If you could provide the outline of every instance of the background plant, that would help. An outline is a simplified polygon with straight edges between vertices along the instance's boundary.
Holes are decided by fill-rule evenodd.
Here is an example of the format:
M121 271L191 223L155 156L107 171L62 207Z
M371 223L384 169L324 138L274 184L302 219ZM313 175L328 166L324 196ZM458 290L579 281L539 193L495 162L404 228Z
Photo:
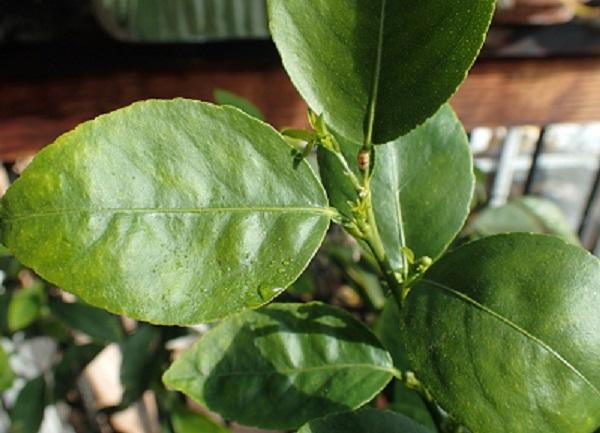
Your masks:
M290 77L309 105L312 130L278 132L237 109L184 100L142 102L83 124L43 150L1 201L1 239L17 258L47 279L99 307L156 324L177 325L222 320L166 371L164 382L231 420L249 425L306 432L369 431L423 431L427 428L397 413L360 409L396 379L399 393L417 392L428 415L421 420L442 431L503 432L593 432L600 423L600 371L597 364L600 333L599 261L586 252L555 237L529 234L494 235L446 252L468 217L475 180L465 133L447 101L463 80L483 41L494 8L491 0L405 2L386 0L373 2L272 0L269 6L272 33ZM365 263L375 271L391 298L378 326L380 339L353 315L324 303L269 303L300 276L320 245L331 221L343 227L355 240ZM320 181L303 157L317 146Z

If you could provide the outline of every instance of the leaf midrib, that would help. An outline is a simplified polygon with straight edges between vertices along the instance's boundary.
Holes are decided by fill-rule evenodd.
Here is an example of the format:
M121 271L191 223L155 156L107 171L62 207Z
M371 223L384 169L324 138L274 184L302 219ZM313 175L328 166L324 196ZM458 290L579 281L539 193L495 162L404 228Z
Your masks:
M95 208L77 208L52 210L41 212L36 212L25 214L16 214L3 218L6 221L13 221L58 216L73 214L100 214L104 213L125 214L208 214L213 213L217 214L222 213L302 213L322 215L333 217L337 214L334 209L325 207L278 207L258 206L254 207L248 206L246 207L217 207L195 208Z
M376 59L374 67L374 71L373 84L369 100L368 115L369 116L367 125L366 142L368 144L372 144L373 140L373 134L376 112L377 101L379 93L382 60L383 56L383 45L385 22L386 0L382 0L380 14L376 55Z
M396 207L396 214L399 232L398 233L399 238L398 240L401 248L406 248L406 236L405 232L401 197L401 193L405 185L400 185L400 173L397 169L400 165L398 154L396 151L392 152L393 157L393 161L392 163L394 168L393 172L394 176L394 193L393 195ZM401 251L401 257L403 268L406 271L408 267L408 261L405 253Z
M427 279L422 279L421 281L432 285L441 289L449 292L457 297L464 302L490 315L516 331L541 347L553 356L573 373L582 380L600 397L600 390L581 372L558 352L542 340L521 327L503 315L482 304L465 294L443 284Z
M288 375L306 373L335 370L362 369L385 372L393 376L398 376L400 373L394 368L390 368L369 364L359 363L355 364L347 363L345 364L338 364L318 366L293 368L275 369L268 371L235 371L219 374L210 373L204 376L217 377L219 378L224 377L247 376L268 376L280 374ZM197 379L197 375L193 377Z

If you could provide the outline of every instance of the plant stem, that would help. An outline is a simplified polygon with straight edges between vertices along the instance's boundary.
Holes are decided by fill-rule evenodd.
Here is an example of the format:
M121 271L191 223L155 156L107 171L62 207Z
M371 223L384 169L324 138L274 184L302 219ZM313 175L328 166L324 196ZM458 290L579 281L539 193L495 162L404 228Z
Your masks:
M429 413L439 433L464 433L463 427L454 421L451 416L446 413L435 401L433 397L414 375L414 373L407 371L408 372L403 372L399 380L409 389L419 394Z
M347 161L339 149L332 152L336 157L342 166L345 173L348 177L352 183L357 192L360 194L363 189L363 186L355 174L349 166Z
M366 197L364 198L366 207L366 223L362 230L363 234L363 239L371 251L381 269L382 276L397 303L400 309L402 305L403 286L397 277L389 262L376 222L372 204L372 197L370 189L370 179L366 183Z
M431 399L426 396L421 395L422 399L424 402L438 431L441 433L463 433L465 432L464 428L455 422L451 417L441 410L439 406Z
M351 182L358 196L358 200L354 213L354 220L351 225L346 225L346 230L358 240L364 242L371 252L381 272L381 276L393 295L400 309L402 303L403 293L403 282L399 278L389 262L376 222L372 201L371 184L374 149L369 133L367 138L358 155L358 165L361 178L357 177L349 165L334 137L330 138L331 146L324 146L336 156L345 174ZM409 276L403 270L404 279Z
M425 396L421 395L422 399L426 406L437 429L441 433L452 433L447 431L447 424L445 418L441 413L438 406L432 401Z

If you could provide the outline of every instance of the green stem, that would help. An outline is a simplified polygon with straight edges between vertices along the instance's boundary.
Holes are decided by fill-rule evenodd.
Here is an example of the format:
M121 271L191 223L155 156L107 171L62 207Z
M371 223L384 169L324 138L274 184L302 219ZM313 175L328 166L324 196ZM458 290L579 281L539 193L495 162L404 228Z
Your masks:
M464 428L455 422L451 417L441 410L439 406L429 397L422 394L421 393L421 397L425 404L437 429L441 433L463 433L465 432Z
M343 170L352 183L357 193L359 200L352 223L346 226L346 230L353 236L367 245L381 270L382 277L392 293L399 307L401 307L403 295L403 284L398 278L388 259L377 225L372 203L372 197L370 185L372 176L370 158L366 167L360 168L362 164L360 162L362 152L368 152L369 158L373 157L373 145L369 136L358 156L361 179L359 180L349 166L347 161L335 139L330 139L333 145L328 148L336 157L342 166Z
M434 402L422 395L421 397L428 410L433 421L437 429L441 433L452 433L447 430L447 424L445 418L440 411L438 406Z
M400 201L400 197L398 196L397 212L399 224L400 245L401 245L403 249L407 247L405 234L404 229L403 217L402 212ZM406 254L403 250L401 254L402 260L402 270L401 268L403 282L406 283L410 277L409 262Z
M409 389L419 394L427 409L439 433L465 433L463 427L458 424L445 412L438 406L433 397L425 388L415 376L413 372L404 372L399 380Z
M432 399L425 396L421 395L422 399L424 402L438 431L441 433L465 433L465 429L460 425L455 422L452 418L440 409L440 408Z
M336 157L342 166L345 174L349 178L353 185L359 195L363 192L363 186L352 170L349 166L347 161L341 152L342 151L337 150L332 152Z
M366 202L366 224L363 230L363 239L371 251L381 269L382 276L397 303L400 309L402 306L402 301L403 287L390 264L377 226L373 209L370 188L370 182L367 182L367 194L365 198Z
M386 12L386 0L381 1L380 18L380 23L377 37L378 37L374 75L369 104L368 118L366 135L365 148L370 151L373 143L373 132L375 121L377 99L379 92L380 81L384 38L384 27Z

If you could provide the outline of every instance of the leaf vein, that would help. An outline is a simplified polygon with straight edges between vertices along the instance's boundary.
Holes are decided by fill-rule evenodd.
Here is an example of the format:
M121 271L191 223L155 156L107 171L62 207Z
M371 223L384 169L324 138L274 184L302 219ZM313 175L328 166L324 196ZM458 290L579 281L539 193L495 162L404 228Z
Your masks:
M271 371L234 371L218 374L209 374L206 376L215 377L246 376L268 376L280 374L288 375L332 370L353 369L363 369L379 371L388 373L393 376L397 376L398 372L394 369L370 364L335 364L333 365L317 366L298 368L293 368L275 369ZM193 377L197 379L197 375Z
M6 221L13 221L48 217L72 214L100 214L104 213L127 214L208 214L213 213L217 214L222 213L303 213L321 215L325 215L329 217L334 217L336 213L335 209L323 207L272 207L258 206L256 207L243 207L187 208L170 208L166 209L156 208L101 208L93 209L79 208L51 210L26 214L14 214L3 219Z
M373 81L373 86L369 104L369 108L366 141L368 144L372 144L377 102L379 92L381 69L383 54L385 20L386 0L382 0L380 15L380 23L378 31L378 36L376 57Z
M443 284L427 279L423 279L422 281L449 292L464 302L473 306L490 315L537 344L552 355L560 362L588 385L594 392L600 396L600 390L581 372L558 352L542 340L521 327L506 317L486 306L482 304L465 294L451 288Z

